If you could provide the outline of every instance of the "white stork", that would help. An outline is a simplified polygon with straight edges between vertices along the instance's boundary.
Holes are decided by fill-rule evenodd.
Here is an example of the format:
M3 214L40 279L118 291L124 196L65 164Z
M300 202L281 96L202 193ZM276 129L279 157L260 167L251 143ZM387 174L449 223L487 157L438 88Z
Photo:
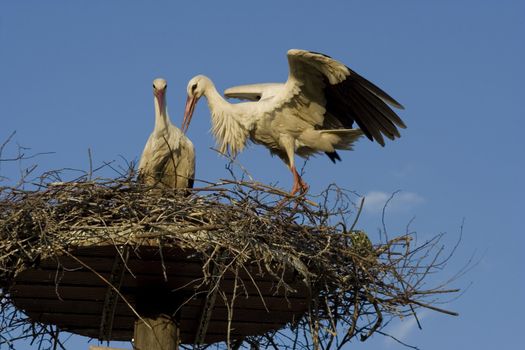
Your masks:
M230 88L225 91L225 97L243 99L251 102L232 104L223 99L210 79L202 75L192 78L188 84L187 91L188 95L182 129L185 133L189 127L195 106L199 98L204 95L207 99L212 121L212 131L219 145L221 153L229 149L233 157L244 148L248 140L266 146L272 154L278 155L288 166L294 177L294 184L291 193L306 192L308 187L297 172L294 161L294 154L304 157L324 151L331 161L341 160L336 149L351 150L353 144L362 134L384 146L384 136L392 140L400 136L397 127L406 128L405 124L388 105L402 109L403 106L378 87L341 63L323 54L301 50L293 49L288 51L289 75L286 83L278 83L247 85ZM353 129L354 121L360 129Z
M164 79L158 78L153 81L153 88L155 111L155 126L144 148L139 165L139 181L154 186L161 186L171 188L192 188L195 174L195 158L194 147L192 143L181 130L171 123L167 110L166 95L167 84Z

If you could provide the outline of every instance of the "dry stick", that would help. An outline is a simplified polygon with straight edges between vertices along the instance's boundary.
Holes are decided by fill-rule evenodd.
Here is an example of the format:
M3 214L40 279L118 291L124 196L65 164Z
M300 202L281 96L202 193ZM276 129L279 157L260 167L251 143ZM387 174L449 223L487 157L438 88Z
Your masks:
M231 348L230 343L231 345L231 326L233 319L233 312L234 305L237 295L236 296L238 284L238 266L237 264L235 271L234 285L231 302L231 305L227 308L228 312L227 333L227 346L229 350Z
M12 137L16 134L16 130L10 134L10 135L6 141L4 141L0 147L0 162L17 161L32 159L42 155L54 154L56 152L40 152L26 156L25 153L22 153L19 151L24 150L29 150L30 148L23 147L18 144L18 154L16 157L12 158L1 158L2 153L4 149L7 145L12 139Z
M211 147L210 149L218 153L222 156L226 158L230 161L230 164L234 164L238 166L244 174L245 174L249 177L251 181L254 181L253 177L250 174L247 169L238 162L237 163L236 158L232 157L228 154L224 154L224 153L215 148Z
M293 346L292 350L296 350L298 341L299 333L299 327L297 327L297 328L294 333L295 333L293 341Z
M150 325L144 320L127 300L121 292L114 286L103 276L75 256L68 252L68 251L61 247L58 249L67 255L72 258L83 266L88 269L96 275L105 283L113 289L125 303L135 315L138 319L144 323L150 329L152 329Z
M134 278L136 279L136 276L127 265L127 260L129 256L129 255L124 256L120 249L116 249L116 251L122 261L125 261L124 266L125 270ZM109 240L110 239L115 247L119 246L118 245L117 243L114 239L114 237L110 236ZM124 252L124 253L129 254L128 250L126 249ZM125 245L129 244L128 243L127 241Z
M230 189L223 187L218 187L209 186L205 187L196 187L185 189L192 192L212 192L210 191L217 192L221 192L221 191L225 192L229 192L231 190ZM216 186L221 186L224 184L216 184ZM198 180L201 181L203 180Z
M57 346L59 346L63 349L65 350L65 348L61 342L60 343L59 336L60 331L58 327L59 326L55 326L55 333L53 330L51 325L51 329L49 333L50 333L53 339L53 350L57 350Z
M419 348L415 346L413 346L403 342L397 338L387 333L383 332L379 330L376 331L376 332L382 335L389 337L398 343L406 347L411 348L417 350L419 350Z
M215 304L217 294L219 287L209 290L204 300L200 319L195 338L195 344L200 345L204 343L204 342L208 327ZM214 284L214 288L220 284L220 278L216 277L219 275L219 271L218 262L212 267L211 276L212 274L210 283ZM227 252L223 252L220 256L225 258Z
M394 191L389 198L385 203L382 209L381 222L382 222L383 232L385 236L385 240L388 241L388 233L387 233L385 217L386 209L390 202L400 191L401 190L396 190L398 191Z
M258 286L252 275L247 268L244 265L242 266L244 270L248 275L252 283L256 289L267 313L269 310L264 299L263 295Z
M58 288L59 287L59 283L62 277L63 277L63 273L62 272L62 276L59 277L60 266L60 262L56 258L57 266L54 277L55 287L55 294L60 301L64 301L60 295Z
M356 328L360 312L360 308L359 301L360 303L359 296L359 289L356 285L354 288L354 311L352 317L352 325L347 334L349 334L351 339L355 334Z
M13 131L8 137L0 146L0 162L3 161L7 161L1 158L3 153L4 148L7 146L12 139L16 133L16 131Z
M427 295L440 294L444 294L455 293L460 292L460 289L449 289L447 290L438 290L420 291L415 291L411 292L411 294L418 295Z
M366 335L362 335L360 340L363 342L367 339L381 326L383 318L382 314L377 304L377 301L372 297L374 296L367 296L367 298L372 304L376 313L377 317L376 321L370 330Z
M459 313L436 307L431 305L420 302L416 300L410 300L410 302L418 305L435 311L453 316L459 316Z
M337 349L339 349L355 335L357 323L359 316L359 289L357 285L354 285L354 301L353 299L354 304L354 308L352 316L352 323L350 327L343 338L343 339L341 343L338 347Z
M274 348L275 350L279 350L279 348L273 339L274 338L268 338L268 339L270 343ZM260 348L258 347L257 347L257 350Z
M398 272L394 270L393 272L395 276L398 280L401 286L402 292L406 294L406 289L405 282L402 277L398 273ZM414 308L412 304L409 304L409 309L410 307L411 312L415 319L418 327L421 331L422 327L420 321ZM409 247L407 243L406 253L405 256L407 256ZM412 291L413 287L409 285L409 286Z
M161 262L162 271L163 273L163 277L165 282L168 282L167 269L165 264L165 260L164 258L162 242L161 237L160 237L157 239L158 243L159 249L158 249Z
M337 331L336 320L334 317L330 307L328 298L326 295L324 299L326 309L329 316L329 321L331 325L331 330L327 330L330 334L330 338L325 348L330 350L331 345L335 339L337 335ZM328 286L325 285L325 288L328 289ZM337 313L337 305L335 309Z
M175 232L169 231L159 225L151 224L147 224L150 226L161 229L165 232L161 233L149 233L139 234L134 237L139 238L159 238L157 237L176 235L201 231L207 231L214 230L222 228L222 227L216 224L206 225L195 227L180 229Z
M92 180L93 171L93 167L92 156L91 150L92 149L88 148L88 157L89 165L88 178L87 176L89 182L90 181Z
M242 339L237 339L234 343L232 349L233 350L239 350L241 348L243 341L244 343L244 338L240 338Z
M263 190L271 194L279 195L288 199L296 199L299 197L294 196L287 192L280 190L276 188L265 185L261 183L257 182L252 183L242 182L241 185L247 187L251 188L255 190ZM315 207L320 205L308 199L303 198L301 200ZM239 182L226 179L220 179L220 181L231 184L239 184Z
M212 261L215 262L213 258L221 250L221 246L218 244L216 244L213 250L206 261L203 265L202 270L204 275L206 275L206 271L208 270L208 267ZM213 268L211 274L213 278ZM214 267L215 267L218 265L216 264Z
M113 288L109 288L106 293L104 302L99 331L99 339L111 339L111 336L118 298ZM124 247L124 259L120 254L116 256L111 272L110 279L112 284L115 284L117 289L121 288L125 273L126 270L124 266L126 265L129 255L129 247Z
M376 250L376 255L378 255L378 256L390 250L391 247L395 244L401 241L405 241L410 237L407 235L402 235L404 236L397 237L389 241L382 246L377 249ZM394 253L390 252L389 251L389 255L394 255Z
M365 201L365 197L362 197L359 208L353 223L349 231L350 232L352 232L354 229L357 223L363 208Z
M310 309L310 331L312 335L312 339L313 347L314 350L319 350L319 332L318 334L319 328L318 321L317 317L314 317L312 312ZM318 306L318 302L317 298L313 298L312 302L315 310L315 314L318 314L319 310Z
M225 272L230 268L240 255L249 247L245 246L238 254L223 270L218 276L215 276L217 281L213 287L208 293L212 293L213 299L215 299L217 291L221 295L226 305L229 317L233 315L233 309L232 311L234 301L236 297L237 282L238 274L238 267L235 268L236 275L233 294L232 299L232 304L229 306L226 293L219 291L220 283ZM205 330L201 323L199 326L197 337L203 338L205 334L199 334L207 330ZM230 319L228 324L227 343L229 349L230 347L230 333L231 321ZM212 255L219 251L221 249L216 249L219 247L217 244ZM211 257L209 258L205 265L209 264ZM226 251L219 256L225 256Z
M184 179L188 180L188 178L177 174L177 164L174 158L174 152L170 146L168 141L164 135L163 134L163 138L169 151L171 156L170 158L174 169L175 185L176 187L180 177L184 178Z

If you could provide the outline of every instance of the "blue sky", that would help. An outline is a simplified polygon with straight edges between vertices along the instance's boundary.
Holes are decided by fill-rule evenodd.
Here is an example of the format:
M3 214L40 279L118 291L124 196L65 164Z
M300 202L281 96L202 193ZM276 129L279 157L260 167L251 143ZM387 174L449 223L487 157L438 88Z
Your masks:
M525 68L525 1L276 1L259 2L239 1L206 2L142 1L4 1L0 3L0 142L16 129L16 142L37 152L57 152L37 158L41 170L88 167L88 148L93 152L95 164L121 158L137 160L153 126L153 99L150 82L159 75L168 80L168 103L172 122L181 125L187 81L196 74L207 74L220 90L244 83L284 81L287 75L286 51L291 48L311 49L335 57L389 92L407 108L400 113L408 126L400 139L383 148L362 139L352 152L342 152L343 162L333 165L323 156L307 162L305 178L314 194L334 182L370 198L361 223L374 241L380 222L379 208L390 193L402 189L386 219L392 232L402 232L409 219L416 217L412 226L423 238L445 231L451 243L457 238L461 223L465 219L463 242L450 265L438 278L447 279L475 253L479 264L453 286L470 287L464 295L445 306L461 313L458 319L425 311L422 332L409 319L391 326L390 331L406 341L423 349L470 349L517 348L522 341L525 282L522 257L525 241L523 229L524 157ZM225 161L208 148L213 147L207 105L199 103L189 132L197 151L197 177L211 181L227 176ZM292 180L284 164L260 146L252 146L238 158L256 179L290 189ZM370 342L352 344L355 349L403 348L377 335ZM85 338L75 337L69 342L71 348L86 348ZM16 169L2 164L0 175L16 178Z

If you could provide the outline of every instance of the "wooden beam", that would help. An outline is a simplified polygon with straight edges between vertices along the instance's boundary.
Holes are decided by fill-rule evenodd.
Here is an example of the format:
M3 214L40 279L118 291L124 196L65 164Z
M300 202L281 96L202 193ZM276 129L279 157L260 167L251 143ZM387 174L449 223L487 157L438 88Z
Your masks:
M175 319L167 315L162 314L154 318L145 318L142 320L138 320L135 322L134 335L134 350L178 350L179 342L179 328Z

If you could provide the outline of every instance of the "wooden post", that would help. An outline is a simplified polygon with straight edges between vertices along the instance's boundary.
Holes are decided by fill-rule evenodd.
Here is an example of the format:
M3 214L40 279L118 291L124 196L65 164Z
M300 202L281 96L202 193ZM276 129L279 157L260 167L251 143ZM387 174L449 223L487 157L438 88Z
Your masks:
M164 284L155 285L150 283L146 288L142 287L136 296L137 300L136 309L142 318L135 321L134 330L134 350L178 350L180 341L180 332L179 328L180 316L179 311L181 303L181 296L173 292Z
M134 349L139 350L178 350L179 340L179 328L175 319L167 315L162 314L154 318L145 318L144 321L139 319L135 322L134 335Z

